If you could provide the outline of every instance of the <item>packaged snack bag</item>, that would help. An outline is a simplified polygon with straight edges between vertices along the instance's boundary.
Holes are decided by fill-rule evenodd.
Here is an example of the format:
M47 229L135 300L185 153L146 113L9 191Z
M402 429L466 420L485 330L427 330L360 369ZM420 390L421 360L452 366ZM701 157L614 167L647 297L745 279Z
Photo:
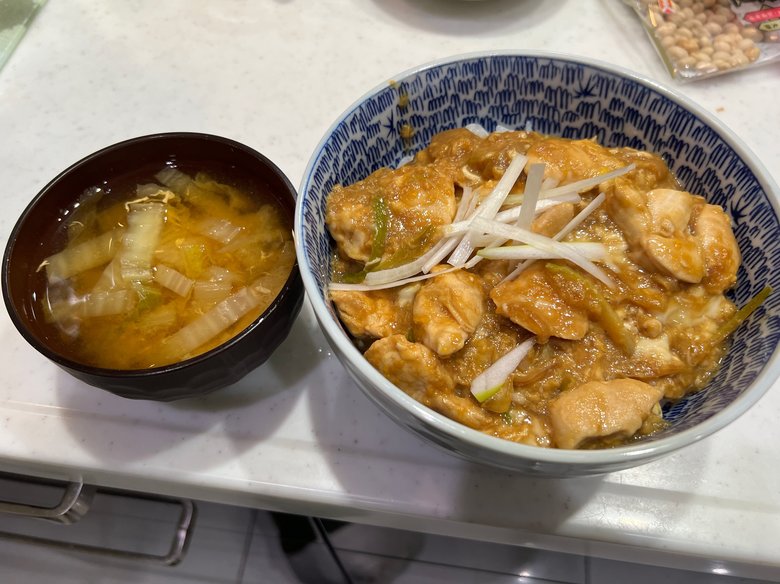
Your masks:
M780 0L626 0L635 10L643 22L660 55L673 77L682 80L698 79L780 60Z

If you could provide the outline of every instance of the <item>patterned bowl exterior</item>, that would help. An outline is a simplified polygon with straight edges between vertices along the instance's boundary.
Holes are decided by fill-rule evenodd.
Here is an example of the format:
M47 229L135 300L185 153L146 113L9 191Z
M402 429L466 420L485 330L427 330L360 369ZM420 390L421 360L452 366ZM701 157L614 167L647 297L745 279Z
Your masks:
M775 353L780 333L780 295L774 294L736 333L718 376L708 387L667 409L668 429L637 444L604 451L553 451L508 443L462 427L422 407L384 379L351 346L326 295L332 242L324 226L325 199L335 184L352 184L382 166L396 166L403 157L422 149L436 132L478 122L490 131L499 125L571 138L597 138L601 144L614 147L627 146L661 154L685 188L725 208L732 218L743 258L736 287L729 295L740 306L766 285L780 289L780 231L778 223L778 189L756 159L736 137L700 108L661 86L610 66L562 56L534 54L482 54L431 64L406 73L368 93L338 119L315 151L305 174L297 204L296 221L299 262L316 314L337 354L366 393L397 421L436 443L467 458L533 474L562 475L601 473L646 462L717 431L740 415L769 388L780 372Z

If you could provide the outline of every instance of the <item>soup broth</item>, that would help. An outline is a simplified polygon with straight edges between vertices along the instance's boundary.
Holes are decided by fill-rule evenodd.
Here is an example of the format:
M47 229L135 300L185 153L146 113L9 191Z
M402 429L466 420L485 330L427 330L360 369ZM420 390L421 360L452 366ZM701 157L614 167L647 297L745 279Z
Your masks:
M179 168L171 164L88 189L71 209L64 211L54 253L43 259L38 270L45 274L43 290L37 292L46 321L54 328L59 350L74 360L93 366L114 369L144 369L182 361L215 348L241 332L268 308L288 280L295 260L290 218L262 186L236 177L235 169L206 168Z

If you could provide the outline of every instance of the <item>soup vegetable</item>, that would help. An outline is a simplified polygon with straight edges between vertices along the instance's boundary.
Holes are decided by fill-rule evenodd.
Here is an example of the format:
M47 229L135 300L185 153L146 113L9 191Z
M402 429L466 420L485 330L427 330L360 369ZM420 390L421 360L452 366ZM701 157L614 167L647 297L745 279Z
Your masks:
M623 444L663 429L662 405L700 389L714 376L726 348L726 337L753 307L740 311L723 294L735 284L741 256L727 214L698 195L683 191L660 156L626 148L606 148L591 140L571 140L524 132L505 131L489 134L480 128L461 128L435 135L428 147L397 169L380 169L355 185L335 187L327 200L326 224L336 244L330 295L342 322L368 361L393 383L425 405L465 425L505 439L542 447L597 448Z
M181 361L215 348L243 330L266 309L281 290L290 273L295 259L289 218L284 216L269 194L241 190L202 173L191 176L174 167L165 167L154 176L154 181L108 191L98 187L88 190L67 214L62 226L65 247L43 260L39 269L46 272L46 289L40 296L45 318L57 328L62 350L79 362L110 369L143 369Z

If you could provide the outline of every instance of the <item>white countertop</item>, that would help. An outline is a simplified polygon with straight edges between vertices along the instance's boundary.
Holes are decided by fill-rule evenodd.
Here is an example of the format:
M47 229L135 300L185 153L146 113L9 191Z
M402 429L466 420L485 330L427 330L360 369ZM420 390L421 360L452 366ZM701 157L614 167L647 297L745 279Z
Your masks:
M569 551L643 562L780 580L780 387L774 387L758 405L726 430L659 462L607 476L568 480L533 480L465 463L419 440L384 417L351 382L316 327L310 307L306 303L292 333L270 361L235 386L206 398L169 404L127 401L75 381L26 345L3 310L0 322L3 366L0 381L0 470L82 480L97 484ZM90 0L49 0L0 74L0 243L4 247L13 224L28 201L57 173L89 152L125 138L162 131L204 131L239 140L271 157L297 186L312 150L333 120L366 90L414 65L458 53L496 49L545 49L602 59L672 84L633 13L618 0L489 0L481 3L434 0L182 0L97 3ZM736 131L780 183L780 113L773 101L780 93L780 66L772 66L677 87Z

